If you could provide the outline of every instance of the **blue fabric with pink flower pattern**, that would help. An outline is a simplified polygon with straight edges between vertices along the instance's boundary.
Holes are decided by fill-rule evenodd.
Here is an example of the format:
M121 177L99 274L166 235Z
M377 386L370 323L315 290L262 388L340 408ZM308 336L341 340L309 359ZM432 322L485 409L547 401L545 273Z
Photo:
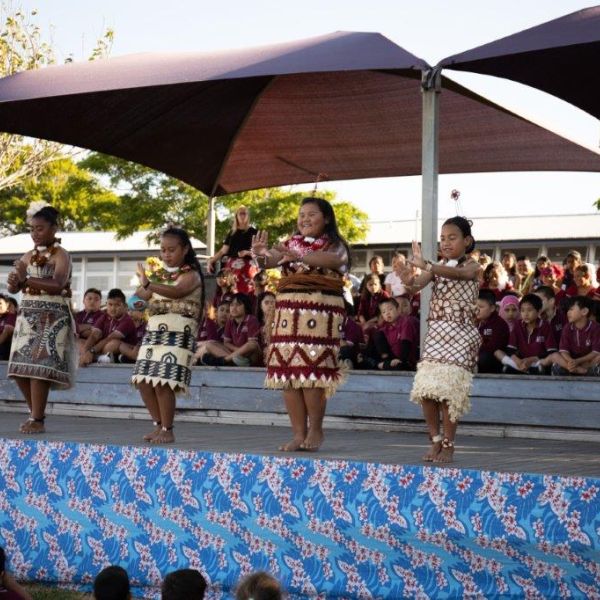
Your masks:
M23 578L85 586L108 563L126 567L139 595L153 598L164 574L185 566L201 570L210 584L209 598L230 598L235 583L246 573L262 568L273 573L295 597L379 598L492 597L597 598L600 594L600 481L594 479L469 471L455 468L436 468L238 454L218 454L147 447L119 447L0 439L0 544L6 548L12 570Z

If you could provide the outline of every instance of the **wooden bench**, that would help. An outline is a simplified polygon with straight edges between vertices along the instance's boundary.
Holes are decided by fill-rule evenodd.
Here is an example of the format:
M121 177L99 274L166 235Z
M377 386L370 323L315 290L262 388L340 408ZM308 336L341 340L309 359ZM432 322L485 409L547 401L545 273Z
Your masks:
M518 437L536 437L600 441L600 382L597 378L571 377L477 375L474 381L471 412L462 420L461 432L488 435ZM190 396L178 398L178 410L189 420L215 422L283 425L288 423L279 391L263 389L264 370L256 368L235 368L193 367ZM350 371L345 383L327 405L328 426L352 429L424 430L421 408L408 400L414 374L365 371ZM77 372L77 384L72 390L51 392L48 413L131 418L148 418L136 389L129 384L133 365L92 365ZM14 382L6 378L6 362L0 362L0 410L24 410L24 403Z

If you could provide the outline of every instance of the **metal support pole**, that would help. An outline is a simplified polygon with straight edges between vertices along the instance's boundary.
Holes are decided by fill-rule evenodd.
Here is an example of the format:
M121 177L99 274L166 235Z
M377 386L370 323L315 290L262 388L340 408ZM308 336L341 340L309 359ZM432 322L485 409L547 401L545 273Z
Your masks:
M215 253L215 199L213 195L208 198L208 210L207 225L206 248L207 246L206 254L211 258Z
M424 258L437 261L438 235L438 175L439 167L438 163L439 149L439 95L441 91L441 71L435 68L423 73L422 80L422 174L421 245ZM421 309L420 326L421 348L423 348L424 339L427 331L427 318L432 290L429 286L421 291Z

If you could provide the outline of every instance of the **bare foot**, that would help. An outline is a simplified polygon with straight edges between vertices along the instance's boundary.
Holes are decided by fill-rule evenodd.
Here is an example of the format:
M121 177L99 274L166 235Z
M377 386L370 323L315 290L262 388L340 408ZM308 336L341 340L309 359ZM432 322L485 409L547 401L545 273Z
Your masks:
M160 432L162 428L160 424L156 424L156 428L151 432L143 436L143 440L146 441L152 441Z
M279 447L279 451L286 452L295 452L301 450L304 439L303 437L294 437L291 441Z
M433 442L429 450L421 459L425 462L433 462L439 454L442 448L442 444L441 440L436 442Z
M162 427L156 434L149 442L152 444L164 444L173 443L175 440L173 429L169 429Z
M300 449L305 451L314 452L318 451L320 447L324 440L324 435L322 431L313 431L309 429L306 437L302 443Z
M454 446L454 442L448 439L444 439L441 444L441 450L433 460L433 462L438 463L449 463L453 462Z
M45 432L45 427L43 421L37 421L31 418L26 421L20 426L20 432L26 434L40 434Z

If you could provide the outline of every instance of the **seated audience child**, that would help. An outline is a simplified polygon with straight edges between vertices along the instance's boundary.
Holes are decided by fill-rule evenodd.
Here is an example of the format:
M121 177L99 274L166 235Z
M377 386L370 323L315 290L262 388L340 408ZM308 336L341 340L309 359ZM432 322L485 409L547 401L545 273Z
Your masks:
M28 592L20 585L8 571L6 565L6 557L4 549L0 546L0 599L5 600L32 600L32 598Z
M213 299L212 304L214 308L218 308L221 303L225 301L230 302L236 292L235 285L236 287L236 278L234 274L226 270L220 270L216 275L216 281L217 287Z
M96 576L93 586L94 600L129 600L131 597L129 578L126 570L119 566L110 566L105 568Z
M366 276L364 280L365 284L361 297L357 314L359 322L365 331L377 326L379 315L379 304L383 299L388 298L388 294L382 288L379 276L374 273Z
M135 324L127 311L126 297L120 289L113 289L108 292L106 311L102 317L94 326L91 333L84 343L80 358L80 366L86 366L94 361L104 363L114 362L113 354L118 353L121 342L134 346L137 342L137 333Z
M501 361L506 352L510 333L509 327L505 320L501 318L496 309L496 298L494 293L488 290L482 289L479 293L477 304L477 312L478 328L482 341L479 352L478 363L478 373L499 373L503 370Z
M260 571L251 574L245 577L237 586L235 600L282 600L283 594L280 584L275 578L266 572Z
M522 373L543 374L546 367L552 364L549 355L558 349L550 323L540 317L543 304L539 296L532 293L523 297L519 303L521 319L516 323L510 334L507 350L507 355L502 356L502 363L507 367L503 370L508 373Z
M378 255L373 255L369 261L369 265L370 273L364 276L360 284L359 290L358 292L361 296L365 288L366 284L372 274L377 275L380 280L380 284L382 289L384 289L385 285L384 262L382 257Z
M563 275L562 268L558 265L551 262L550 266L540 269L541 284L550 288L554 291L556 307L558 311L563 311L563 302L566 298L565 290L561 289L560 282Z
M558 352L551 354L553 375L600 375L600 324L590 320L590 314L594 303L588 296L575 296L568 301L568 309L567 313L568 323L563 329Z
M131 344L124 341L120 343L117 351L118 357L118 361L122 363L135 363L142 343L143 338L146 332L147 323L145 317L146 301L135 295L128 299L127 303L129 314L133 321L136 328L136 339L135 344Z
M519 318L519 299L517 296L508 294L499 302L499 315L507 324L510 332Z
M412 317L402 317L399 311L398 304L394 298L383 299L379 306L382 322L372 334L372 342L375 352L371 355L375 362L376 367L380 370L415 370L418 358L417 353L419 342L419 330L418 321Z
M161 588L161 600L203 600L206 589L206 581L199 571L192 569L181 569L170 573L164 579Z
M394 297L403 295L406 293L406 289L400 278L400 273L405 266L406 262L406 258L404 254L396 252L392 260L392 271L385 276L385 289L390 297Z
M561 283L561 288L564 290L568 289L574 283L575 271L576 268L583 263L581 254L577 251L571 249L566 256L563 262L563 267L564 271Z
M266 357L267 348L270 342L271 327L275 311L276 296L273 292L265 291L260 294L256 299L257 305L256 315L261 329L260 331L259 342L263 359Z
M207 310L198 331L197 340L197 348L194 357L194 364L201 364L200 359L202 355L206 352L206 344L211 341L222 343L226 324L229 317L230 307L230 302L224 301L216 310L211 305Z
M11 297L0 296L0 360L8 360L10 355L12 339L16 322L18 307L16 300Z
M521 296L532 292L534 284L534 269L528 256L517 256L517 268L518 284L516 287L516 292Z
M512 252L505 252L502 256L501 264L504 268L512 288L514 289L518 282L517 264L517 260L516 255Z
M597 292L595 279L595 275L591 266L585 263L584 263L574 267L573 283L564 291L568 297L581 296L586 296L593 298Z
M256 366L260 364L261 353L259 343L260 325L257 319L251 312L251 300L246 294L237 293L233 296L230 306L229 317L225 326L223 342L207 341L203 353L200 357L201 364L211 366Z
M93 328L104 314L101 310L102 295L101 291L95 288L90 288L85 291L83 301L84 309L76 313L74 317L78 339L79 348L81 352L86 339L89 337Z
M541 317L549 322L553 331L555 341L559 341L561 338L563 328L566 321L566 316L563 311L557 310L556 303L556 296L554 291L551 287L542 285L536 289L535 294L541 298L543 304L542 308Z
M339 362L351 370L357 367L357 357L364 343L364 334L362 329L354 318L354 308L349 302L345 302L346 314L342 325L342 329L340 339Z
M541 277L541 271L551 266L551 262L549 258L545 255L538 256L534 270L533 291L543 284Z
M481 288L491 290L495 295L496 299L498 302L509 292L513 290L513 287L509 280L508 275L501 263L497 261L494 261L485 268L483 276L483 282Z

